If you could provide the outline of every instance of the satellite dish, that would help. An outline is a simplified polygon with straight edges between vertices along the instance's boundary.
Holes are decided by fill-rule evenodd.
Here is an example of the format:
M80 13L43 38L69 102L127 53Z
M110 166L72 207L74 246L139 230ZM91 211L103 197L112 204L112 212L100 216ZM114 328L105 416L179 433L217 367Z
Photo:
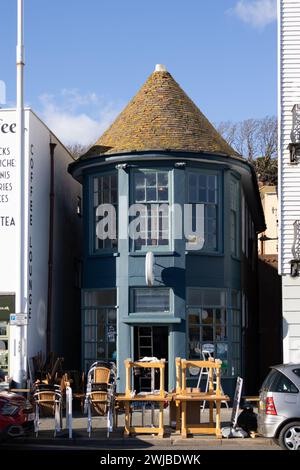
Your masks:
M154 258L153 252L147 252L145 259L145 276L146 284L149 286L153 286L154 282L154 276L153 272Z

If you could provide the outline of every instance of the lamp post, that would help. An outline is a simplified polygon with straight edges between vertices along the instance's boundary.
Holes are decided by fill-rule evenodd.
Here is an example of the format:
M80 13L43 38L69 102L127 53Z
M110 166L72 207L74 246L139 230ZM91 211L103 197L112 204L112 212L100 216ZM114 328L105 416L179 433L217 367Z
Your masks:
M24 49L23 38L24 34L23 25L23 21L24 9L23 0L18 0L17 5L17 42L16 57L17 79L16 96L17 100L16 111L17 167L17 181L18 201L16 211L17 230L16 231L16 265L15 269L16 273L16 314L24 315L26 306L25 303L25 200L25 196L24 192L25 180L24 147L24 67L25 63L24 58ZM21 320L20 323L12 326L13 346L12 377L17 387L22 387L26 377L27 359L26 355L25 332L25 326Z

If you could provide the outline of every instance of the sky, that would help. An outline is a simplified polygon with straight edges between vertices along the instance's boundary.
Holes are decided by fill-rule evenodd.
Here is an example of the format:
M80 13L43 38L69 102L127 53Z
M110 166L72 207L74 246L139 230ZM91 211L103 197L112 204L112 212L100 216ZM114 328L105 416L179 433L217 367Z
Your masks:
M228 120L237 122L249 118L258 118L276 114L277 101L277 49L276 0L53 0L25 0L25 101L49 126L65 144L77 143L88 144L96 140L139 89L153 71L157 63L164 64L173 77L208 118L215 123ZM15 86L16 10L17 0L0 0L0 80L6 84L6 107L15 106Z

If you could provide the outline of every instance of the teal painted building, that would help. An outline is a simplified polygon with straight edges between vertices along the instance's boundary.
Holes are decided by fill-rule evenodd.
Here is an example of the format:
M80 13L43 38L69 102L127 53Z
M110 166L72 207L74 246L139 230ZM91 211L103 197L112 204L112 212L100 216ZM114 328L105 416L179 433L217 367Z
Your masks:
M175 357L202 359L202 351L208 349L223 362L223 389L231 393L238 375L244 376L249 393L256 387L255 361L260 360L257 345L258 324L256 267L257 259L256 235L265 228L264 219L254 169L227 144L166 70L158 65L156 70L111 126L88 152L69 167L69 171L83 186L84 251L82 285L82 364L85 369L96 359L116 360L118 367L118 389L123 392L125 378L124 359L151 356L167 359L167 382L170 391L175 385ZM147 285L145 277L145 258L148 251L154 252L153 285ZM148 377L136 377L135 388L146 389L149 384ZM110 236L106 238L108 227L112 228Z

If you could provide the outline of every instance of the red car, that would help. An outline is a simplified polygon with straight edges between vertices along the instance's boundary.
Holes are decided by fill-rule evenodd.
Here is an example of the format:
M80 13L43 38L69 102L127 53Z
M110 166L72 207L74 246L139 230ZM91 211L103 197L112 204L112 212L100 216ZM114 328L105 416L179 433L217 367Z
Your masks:
M23 435L25 431L33 428L34 416L32 407L24 397L18 394L7 391L0 391L0 441L6 437L15 437Z

